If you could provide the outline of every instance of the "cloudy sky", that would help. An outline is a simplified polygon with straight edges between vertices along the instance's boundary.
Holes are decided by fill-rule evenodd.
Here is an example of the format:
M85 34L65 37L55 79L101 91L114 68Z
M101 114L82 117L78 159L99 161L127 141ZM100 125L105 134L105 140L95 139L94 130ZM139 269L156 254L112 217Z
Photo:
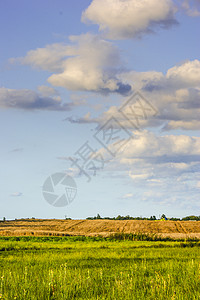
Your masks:
M1 138L0 157L1 161L0 184L0 218L40 217L45 218L84 218L98 214L105 216L129 215L134 216L147 216L165 214L170 216L200 215L199 191L200 187L200 57L199 29L200 25L200 1L180 0L77 0L73 1L35 0L2 0L0 4L1 53L0 58L0 118ZM60 172L72 177L77 184L77 195L71 203L63 207L55 207L46 201L43 194L44 184L49 176ZM64 186L55 184L55 193L62 193Z

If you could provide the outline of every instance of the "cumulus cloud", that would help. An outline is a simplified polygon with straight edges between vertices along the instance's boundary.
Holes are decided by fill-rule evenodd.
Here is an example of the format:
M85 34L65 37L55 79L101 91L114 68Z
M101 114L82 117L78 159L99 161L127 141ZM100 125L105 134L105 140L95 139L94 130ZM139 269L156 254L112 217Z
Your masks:
M144 132L135 132L135 138L131 142L135 148L134 150L130 151L131 143L129 149L125 150L128 156L133 154L138 155L148 156L150 151L152 157L156 157L157 158L161 156L164 157L168 156L173 157L179 158L184 155L190 156L195 155L200 155L200 138L196 137L191 137L184 135L173 135L157 136L152 133L145 130Z
M192 17L196 17L200 16L200 1L198 0L190 1L192 0L185 0L184 2L183 0L182 7L188 16Z
M164 126L164 130L182 129L191 130L199 130L200 126L200 121L170 121Z
M124 149L122 159L145 159L149 160L153 162L171 162L178 163L190 160L195 160L199 157L200 158L200 137L192 137L184 135L171 135L157 136L151 132L145 130L141 131L133 131L133 138L129 141L127 145ZM114 147L114 144L109 147Z
M141 132L134 132L133 137L127 144L123 151L118 153L109 163L106 167L106 171L112 174L112 172L121 172L121 177L125 179L127 174L133 184L132 187L136 184L137 188L141 183L142 190L157 188L159 187L159 192L166 190L170 188L174 193L174 196L187 188L191 190L196 187L200 177L200 137L191 137L184 135L168 135L158 136L151 132L145 130ZM100 148L99 153L106 159L109 155L108 151L104 148ZM110 149L114 148L115 144L110 144Z
M46 97L57 96L59 97L59 94L57 90L56 90L52 87L41 85L43 86L39 86L38 89L39 93L40 92L42 96Z
M184 135L177 136L172 134L159 136L151 132L146 130L139 132L137 131L133 132L133 138L126 145L122 152L118 152L116 156L105 165L104 170L105 174L111 178L117 175L123 180L126 178L126 186L137 192L137 198L141 201L148 201L168 205L177 205L184 208L199 206L198 198L199 198L200 163L200 137L191 137ZM105 148L101 148L97 153L102 155L105 161L110 156L109 152ZM131 192L121 198L131 198ZM114 143L109 146L110 151L115 147Z
M48 80L52 85L57 86L61 86L71 90L78 90L100 92L104 93L109 92L116 92L124 94L130 91L130 85L124 84L117 79L117 75L118 71L115 66L119 66L120 60L119 54L117 49L110 43L95 36L88 34L77 37L71 37L72 42L76 43L76 46L72 46L71 49L75 56L66 59L64 65L63 72L57 74L53 74Z
M192 88L200 88L200 60L196 59L192 61L188 60L177 65L167 70L166 75L161 72L152 71L144 72L137 72L135 71L125 72L119 75L122 77L120 78L132 83L133 88L142 89L152 92L154 90L163 90L165 89L169 91L181 89Z
M152 104L154 108L151 108L148 104L144 105L143 110L138 104L127 106L123 115L120 111L120 106L111 106L108 110L96 117L92 117L90 113L85 114L83 117L76 118L72 117L66 119L72 123L78 123L82 124L87 123L96 123L100 127L113 117L119 122L113 125L116 129L122 126L128 129L134 129L141 130L145 128L151 128L155 127L162 128L162 130L172 130L176 129L195 130L199 130L200 126L200 122L199 118L200 112L200 90L194 89L189 90L178 90L168 94L167 90L160 92L155 91L147 93L143 92L148 102ZM146 117L144 113L146 109Z
M152 76L152 80L149 76L148 80L142 82L143 86L143 90L147 92L147 97L151 96L160 113L159 119L164 121L162 122L167 122L163 128L167 130L179 128L189 130L198 130L200 125L199 117L200 111L200 60L195 60L193 61L187 61L179 65L173 67L169 69L165 75L156 76Z
M107 111L97 117L93 118L88 114L78 119L70 118L69 121L76 123L97 123L101 125L103 124L112 117L115 117L122 126L132 129L136 128L139 129L150 127L161 127L165 130L181 129L192 130L198 130L200 127L200 122L199 118L200 112L200 60L195 60L193 61L188 61L171 68L164 74L160 72L153 71L145 72L139 72L133 71L120 74L122 80L124 80L131 85L133 90L140 90L142 95L149 102L146 102L140 99L140 104L136 99L135 104L130 103L123 112L123 115L120 111L120 106L110 106ZM132 98L133 96L123 99L121 106ZM143 105L145 110L141 109ZM149 103L153 106L151 107L148 103Z
M121 128L121 126L132 129L139 129L149 125L153 119L152 125L154 126L155 120L152 118L155 118L158 112L155 106L152 105L148 100L144 98L142 94L137 92L127 99L126 97L121 106L111 106L107 111L103 112L100 116L96 117L92 117L90 111L81 118L76 118L70 117L66 119L72 123L98 123L99 127L100 127L113 118L117 120L112 123L113 128Z
M126 39L133 38L137 36L140 36L145 33L149 33L153 32L158 28L167 28L178 23L175 19L175 14L176 10L175 6L171 0L100 0L93 0L89 7L83 12L82 17L82 21L86 23L89 22L99 25L99 30L105 34L107 38L114 39Z
M42 96L42 95L31 90L26 89L16 90L17 89L0 88L0 107L6 108L10 108L30 110L36 109L41 110L51 110L62 111L60 110L66 111L71 110L71 109L73 105L72 103L62 103L60 99L61 98L53 97L49 97Z
M25 57L16 58L12 58L10 59L10 63L20 63L26 65L30 65L34 68L42 70L47 70L51 72L61 72L63 69L63 65L64 63L63 58L64 58L73 54L70 49L68 45L65 45L60 43L58 44L54 44L48 45L44 48L38 48L34 50L30 50Z
M168 70L166 76L166 81L169 81L169 83L173 84L173 85L181 87L181 86L186 87L196 87L200 86L200 61L196 59L196 60L191 61L187 61L180 65L176 66L173 67Z
M79 36L71 36L70 39L71 44L68 45L58 44L49 45L44 48L37 48L39 49L29 51L24 58L16 59L23 64L28 64L34 67L52 72L54 73L48 78L48 82L54 86L58 86L63 87L69 90L80 91L90 91L104 93L114 92L122 94L127 94L131 89L131 85L124 83L118 79L118 75L121 71L122 66L118 49L111 43L91 34L84 34Z

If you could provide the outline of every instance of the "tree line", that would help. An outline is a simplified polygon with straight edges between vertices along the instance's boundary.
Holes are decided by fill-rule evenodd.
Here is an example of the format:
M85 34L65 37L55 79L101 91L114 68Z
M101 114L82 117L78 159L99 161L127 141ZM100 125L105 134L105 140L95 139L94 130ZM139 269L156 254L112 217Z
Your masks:
M157 219L155 215L148 217L132 217L128 215L127 216L123 216L119 215L116 217L101 217L100 214L97 214L97 216L92 217L88 217L85 219L90 220L100 219L111 220L164 220L181 221L189 221L187 220L196 221L200 221L200 216L187 216L182 218L172 217L171 218L167 218L165 214L162 214L161 217Z

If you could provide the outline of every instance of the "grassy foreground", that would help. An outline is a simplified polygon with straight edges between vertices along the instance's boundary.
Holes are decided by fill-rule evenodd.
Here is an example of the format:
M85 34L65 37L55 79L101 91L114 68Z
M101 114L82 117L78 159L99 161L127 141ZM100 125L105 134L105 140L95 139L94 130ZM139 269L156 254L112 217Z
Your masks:
M128 241L112 241L104 239L69 237L59 239L34 237L6 238L0 237L0 299L10 300L17 299L33 299L37 300L50 299L123 299L185 299L200 299L200 243L194 242Z

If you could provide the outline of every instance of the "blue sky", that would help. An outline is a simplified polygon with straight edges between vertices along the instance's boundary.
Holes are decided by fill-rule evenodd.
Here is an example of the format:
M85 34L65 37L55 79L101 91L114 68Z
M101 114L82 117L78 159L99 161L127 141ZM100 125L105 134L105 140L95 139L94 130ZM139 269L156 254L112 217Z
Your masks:
M0 59L0 114L1 142L0 152L1 162L0 180L1 184L0 211L0 218L5 217L9 219L24 217L53 218L62 218L66 215L77 219L95 215L110 216L122 215L143 216L159 215L164 213L168 216L183 216L193 214L199 215L199 196L200 180L199 165L200 151L199 122L200 76L200 44L198 39L200 24L200 1L140 0L46 1L12 1L0 1L1 54ZM42 188L46 178L57 172L62 172L73 177L77 185L77 195L73 202L66 206L60 208L49 205L43 197ZM113 128L118 131L120 139L124 139L125 145L113 156L95 138L95 134L113 118L118 121ZM84 167L91 179L88 183L87 178L76 166L72 166L69 157L78 158L75 152L88 141L95 154L107 161L102 168L94 163ZM133 107L137 117L127 113L130 107L126 107L124 116L119 111L120 107L132 97L135 101ZM145 100L140 100L146 107L146 120L134 96L137 90ZM110 151L115 148L112 138L108 146ZM132 137L129 142L126 130Z

